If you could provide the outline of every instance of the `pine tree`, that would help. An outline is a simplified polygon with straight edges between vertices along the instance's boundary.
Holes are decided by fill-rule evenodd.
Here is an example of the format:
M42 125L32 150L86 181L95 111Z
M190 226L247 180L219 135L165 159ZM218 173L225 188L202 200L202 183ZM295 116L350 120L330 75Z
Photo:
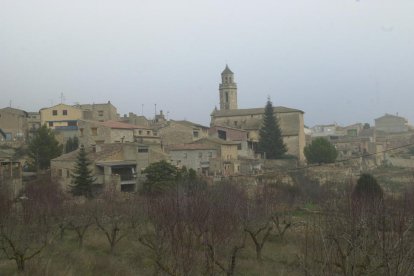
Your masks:
M279 125L278 121L273 112L273 107L272 102L268 99L265 109L262 126L259 132L259 141L257 149L257 152L264 154L267 159L276 159L281 157L285 154L287 150L286 146L283 142L283 137Z
M45 125L38 129L29 143L28 150L28 154L30 159L30 163L31 169L36 170L44 170L50 168L50 160L57 157L61 155L63 147L59 143L55 137L54 133Z
M66 143L65 148L65 153L68 153L73 151L77 149L78 149L79 145L79 139L75 136L74 138L70 137L69 138Z
M82 144L77 157L77 160L75 165L74 174L72 175L73 179L73 185L71 185L71 191L72 195L77 196L84 196L88 198L92 198L92 185L95 180L92 174L92 170L88 168L91 163L88 159L86 152Z

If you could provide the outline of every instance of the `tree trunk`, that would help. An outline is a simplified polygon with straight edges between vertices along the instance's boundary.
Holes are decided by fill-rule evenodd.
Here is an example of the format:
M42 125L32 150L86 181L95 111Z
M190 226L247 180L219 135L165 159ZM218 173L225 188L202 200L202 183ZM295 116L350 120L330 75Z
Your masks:
M262 254L262 249L263 247L258 244L257 243L255 247L256 249L256 256L257 260L259 263L263 263Z
M80 250L83 246L83 235L79 234L78 235L79 242L78 240L79 243L78 244Z
M18 255L15 260L17 265L17 268L18 272L23 272L25 267L25 261L24 256Z

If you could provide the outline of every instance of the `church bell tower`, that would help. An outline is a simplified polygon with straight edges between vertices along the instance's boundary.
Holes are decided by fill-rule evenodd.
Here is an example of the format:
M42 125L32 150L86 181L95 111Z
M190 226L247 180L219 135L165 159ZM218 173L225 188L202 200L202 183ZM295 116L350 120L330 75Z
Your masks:
M234 75L233 73L229 68L227 64L224 70L221 74L222 82L219 86L220 100L220 110L230 110L237 109L237 85L234 81Z

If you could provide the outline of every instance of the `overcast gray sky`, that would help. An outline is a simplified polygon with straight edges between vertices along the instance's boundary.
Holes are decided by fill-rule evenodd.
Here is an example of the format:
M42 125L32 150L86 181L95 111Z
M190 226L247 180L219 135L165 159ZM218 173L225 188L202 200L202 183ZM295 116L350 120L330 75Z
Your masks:
M129 112L140 114L144 104L144 116L153 117L155 104L173 119L186 119L205 124L209 123L211 111L218 105L218 87L221 72L228 62L238 84L238 102L240 108L263 107L269 94L274 104L305 110L305 124L310 125L336 122L344 125L356 122L369 122L385 113L398 113L414 123L414 0L271 0L267 1L219 0L167 0L163 1L147 0L124 1L120 0L30 0L24 1L0 0L0 107L8 106L11 101L13 107L34 111L60 102L60 93L64 94L66 103L99 103L111 100L121 114Z

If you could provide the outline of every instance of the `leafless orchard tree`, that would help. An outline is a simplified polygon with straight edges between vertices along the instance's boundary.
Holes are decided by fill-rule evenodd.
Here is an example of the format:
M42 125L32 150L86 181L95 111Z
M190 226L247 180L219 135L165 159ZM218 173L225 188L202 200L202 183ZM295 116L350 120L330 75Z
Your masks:
M67 214L66 212L68 226L67 230L68 229L75 231L78 239L78 243L79 249L83 247L84 238L87 231L94 223L94 213L93 204L91 201L82 199L73 199L66 202Z
M176 191L169 191L161 195L146 198L145 206L146 212L146 220L138 228L139 242L152 251L154 263L156 264L156 271L161 271L169 275L193 275L198 266L198 259L200 254L197 250L197 245L198 241L189 222L187 209L188 205L187 195L177 193Z
M310 275L413 275L414 248L413 215L408 210L407 200L401 198L382 201L371 200L367 202L351 200L347 202L338 198L330 202L329 206L309 221L305 237L303 254L300 258L306 273Z
M206 247L207 267L207 273L210 275L216 275L217 271L223 272L229 276L234 275L236 266L237 258L241 250L245 247L246 237L246 233L243 222L247 212L247 196L245 190L241 187L232 183L222 183L214 187L210 190L209 203L209 215L207 220L206 231L203 236L203 243Z
M133 215L134 208L134 203L131 196L121 194L120 192L114 191L107 191L99 198L94 201L94 218L97 226L105 235L110 247L110 253L113 254L115 247L118 243L120 241L130 234L135 225L134 214Z
M0 196L1 207L0 222L0 248L8 259L16 261L18 271L24 271L26 262L41 253L46 246L52 242L58 229L57 224L56 210L61 201L60 194L56 184L45 178L41 178L34 182L29 183L25 191L25 195L16 200L11 200L4 195Z

